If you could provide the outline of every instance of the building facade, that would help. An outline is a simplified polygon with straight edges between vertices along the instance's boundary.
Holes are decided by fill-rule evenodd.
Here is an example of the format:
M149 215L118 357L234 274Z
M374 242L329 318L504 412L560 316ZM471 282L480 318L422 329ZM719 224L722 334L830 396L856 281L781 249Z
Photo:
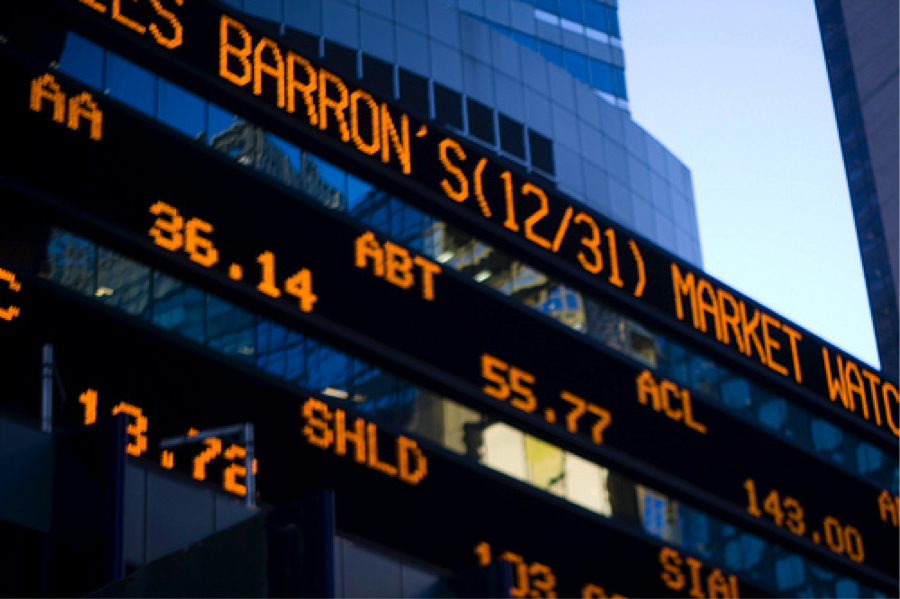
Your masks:
M900 198L898 187L900 152L898 148L898 51L898 7L892 2L850 2L824 0L816 2L817 11L855 221L882 369L896 378L900 365L900 327L898 323L898 298L900 294L898 279L898 256L900 252L898 227Z
M889 596L897 592L897 384L701 272L689 171L629 118L614 2L201 2L45 0L5 5L0 11L0 66L12 92L0 100L13 121L0 177L7 214L0 226L0 326L4 332L0 469L7 477L0 506L4 595L201 596Z

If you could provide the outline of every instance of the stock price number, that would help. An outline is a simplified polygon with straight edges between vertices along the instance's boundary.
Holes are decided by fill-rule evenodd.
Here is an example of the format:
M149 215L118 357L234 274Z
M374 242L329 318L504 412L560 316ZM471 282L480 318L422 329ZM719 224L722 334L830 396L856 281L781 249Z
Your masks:
M213 233L214 227L208 222L195 217L187 220L181 215L178 209L162 201L158 201L150 207L149 212L157 217L148 233L156 245L172 252L184 251L192 261L204 267L211 268L220 262L220 253L208 236ZM312 288L312 273L306 268L300 270L285 280L283 290L299 299L299 309L309 313L318 299ZM264 251L257 256L256 261L260 266L260 275L256 290L272 298L280 298L282 291L277 285L276 270L276 257L271 251ZM236 282L243 279L243 267L235 262L228 266L228 277Z
M460 204L474 197L478 212L484 219L493 220L500 203L496 195L498 183L502 190L503 227L523 237L531 243L554 254L560 252L566 238L575 235L578 239L575 254L578 264L587 272L595 276L607 270L606 278L609 283L620 288L626 286L620 271L620 260L616 230L609 226L603 232L593 217L585 212L576 212L572 205L566 205L562 215L554 214L565 205L548 196L544 190L531 182L516 183L511 172L507 169L497 176L484 176L489 162L487 158L469 157L461 145L452 139L446 138L438 144L438 157L447 175L440 182L440 188L448 198ZM636 243L629 238L628 243L637 271L637 280L632 295L640 298L647 283L643 259Z
M504 551L497 557L513 565L515 581L514 585L508 590L511 597L554 598L558 596L556 590L557 578L550 567L539 562L528 561L520 555L509 551ZM601 587L595 584L590 583L583 585L581 591L581 597L587 599L624 599L623 595L613 593L609 594ZM473 549L481 566L487 566L491 564L493 559L490 543L481 542Z
M533 390L536 380L535 376L492 355L486 353L481 356L481 374L485 383L482 387L482 391L489 396L500 401L508 401L511 406L526 413L540 412L547 422L553 424L557 422L557 413L553 408L547 407L541 411L538 401ZM602 443L604 431L612 424L612 417L609 411L585 400L570 392L561 390L558 397L572 407L564 414L564 425L570 433L578 435L582 422L594 421L590 426L591 440L598 445Z
M758 493L756 483L751 477L744 482L744 487L747 493L747 512L758 518L762 518L766 513L777 526L786 528L792 533L798 536L805 536L808 530L801 504L795 498L787 496L782 497L777 490L772 490L762 499ZM857 563L862 563L865 558L864 543L859 531L851 525L845 525L832 516L826 516L822 522L823 533L816 529L809 534L809 538L818 545L823 541L830 550L840 555L845 555Z
M216 437L211 437L203 440L205 447L201 452L191 458L191 476L200 482L208 478L207 467L213 460L220 457L228 463L222 465L222 485L225 490L239 496L246 496L247 492L246 485L240 483L238 479L247 476L246 469L238 462L246 456L246 449L234 443L224 448L222 439ZM134 457L140 457L146 453L149 447L149 419L141 407L121 400L108 411L113 416L123 413L129 416L129 422L126 428L128 439L125 449L126 453ZM83 407L83 425L89 426L97 422L99 411L99 393L94 389L88 389L79 395L79 402ZM160 465L168 470L175 467L175 457L173 452L164 449L160 454ZM257 462L254 458L252 466L253 474L257 472ZM187 436L197 435L197 431L191 428Z

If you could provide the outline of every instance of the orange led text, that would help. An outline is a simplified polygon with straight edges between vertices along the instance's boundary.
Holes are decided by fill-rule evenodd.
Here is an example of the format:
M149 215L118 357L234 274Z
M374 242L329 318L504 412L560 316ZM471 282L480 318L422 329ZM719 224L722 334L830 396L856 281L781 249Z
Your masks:
M705 425L694 420L691 399L688 390L680 388L670 381L663 379L657 382L649 371L645 370L636 378L638 401L644 405L649 405L656 411L664 414L671 419L677 422L681 422L686 426L702 434L706 434L707 430ZM678 402L681 406L677 408L674 402Z
M749 315L747 303L706 279L689 272L683 274L677 264L673 262L671 268L676 313L678 320L687 320L689 311L691 324L695 329L705 333L711 328L717 340L725 345L734 346L744 355L753 358L782 376L791 377L798 383L803 382L798 351L798 343L802 337L800 332L766 313L754 308Z
M895 418L896 407L900 398L897 387L886 380L882 380L874 373L850 360L845 360L838 354L832 357L823 345L822 352L830 401L840 400L840 404L847 410L851 412L861 411L863 418L881 427L886 425L895 436L900 436L900 428ZM879 405L883 406L883 415Z
M434 277L440 273L440 266L420 256L411 256L407 250L388 241L381 246L372 232L366 232L357 238L355 242L355 266L362 269L370 268L373 274L402 289L411 289L418 281L422 297L427 300L433 300L435 296L434 283Z
M878 502L879 513L882 521L891 524L894 528L898 527L898 518L900 518L900 496L892 496L886 489L879 495Z
M20 291L21 287L21 283L16 280L15 274L10 271L0 268L0 281L5 281L11 291L16 292ZM0 318L9 321L18 316L20 312L20 307L13 305L11 305L5 308L0 308Z
M101 14L105 14L117 23L140 35L150 34L156 43L167 49L177 48L183 42L183 27L176 15L177 7L183 5L184 0L80 0L80 2Z
M394 443L393 462L383 461L379 453L378 430L375 424L358 417L349 420L346 411L339 409L332 410L322 401L310 397L301 407L301 414L305 422L301 431L307 442L323 450L332 450L337 456L345 456L349 453L354 461L388 476L397 478L411 485L417 485L427 474L427 460L415 441L402 435L397 436Z
M276 106L292 114L296 112L300 119L321 130L329 130L345 143L351 143L359 151L367 155L378 155L382 163L389 164L395 158L404 174L410 174L412 166L408 117L405 113L393 117L387 104L378 102L368 93L360 89L351 90L340 77L324 69L318 69L304 58L266 37L254 38L242 22L223 14L220 19L219 38L219 76L238 87L251 86L253 95L261 96L265 87ZM420 137L428 131L423 127L415 134Z
M660 576L665 585L674 592L687 591L688 596L699 599L708 598L736 598L740 597L737 577L733 575L725 575L721 570L716 568L710 569L699 560L691 557L682 557L676 550L667 547L660 550L659 561L662 568Z
M89 137L95 141L102 139L102 130L103 114L89 92L83 92L67 99L60 86L52 75L47 73L31 81L30 106L31 111L40 113L44 111L46 101L49 105L53 121L66 125L70 130L78 131L83 118L89 123Z

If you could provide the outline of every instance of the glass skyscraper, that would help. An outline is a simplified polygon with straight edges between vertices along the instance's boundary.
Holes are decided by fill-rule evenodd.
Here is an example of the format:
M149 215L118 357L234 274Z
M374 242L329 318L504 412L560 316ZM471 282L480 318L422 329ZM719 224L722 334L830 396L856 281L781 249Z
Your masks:
M356 596L883 596L893 586L897 484L895 383L886 379L877 399L851 377L883 382L844 355L703 273L690 171L630 117L617 0L148 0L39 0L0 11L0 68L19 95L0 96L0 106L22 124L9 132L18 149L0 167L0 190L8 208L0 228L0 375L7 384L0 406L0 470L12 483L0 491L0 562L0 590L10 594Z
M690 172L676 157L632 119L628 111L624 54L615 0L397 0L349 1L231 0L233 6L288 31L300 32L330 67L396 99L424 117L432 117L547 180L552 185L693 264L702 265L702 259Z

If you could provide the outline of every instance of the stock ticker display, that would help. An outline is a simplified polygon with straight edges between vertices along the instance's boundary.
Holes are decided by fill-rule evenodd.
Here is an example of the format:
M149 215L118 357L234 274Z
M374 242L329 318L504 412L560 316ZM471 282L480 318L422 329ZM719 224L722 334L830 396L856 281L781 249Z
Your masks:
M128 452L244 496L250 468L262 500L276 503L325 486L337 489L338 524L346 529L454 570L504 559L513 566L512 596L765 596L773 591L709 562L493 472L477 470L466 460L320 387L294 389L190 348L190 344L105 311L48 281L42 255L55 231L69 229L288 328L323 340L484 414L653 488L886 593L897 592L897 495L766 433L758 424L734 416L701 390L689 388L535 313L347 216L311 201L7 47L0 56L0 111L16 124L4 138L13 151L0 168L6 215L0 266L0 328L5 328L4 378L25 372L48 338L68 368L66 422L87 427L103 415L128 414ZM399 196L483 237L717 355L746 374L785 390L786 396L896 452L898 386L853 358L719 282L431 122L423 121L332 72L244 17L208 1L47 0L23 6L22 13L93 36L176 81L375 181ZM174 451L158 448L162 439L247 420L256 426L256 460L249 466L241 444L213 436ZM39 384L39 369L10 386L23 391ZM375 495L379 513L374 519L366 505Z

